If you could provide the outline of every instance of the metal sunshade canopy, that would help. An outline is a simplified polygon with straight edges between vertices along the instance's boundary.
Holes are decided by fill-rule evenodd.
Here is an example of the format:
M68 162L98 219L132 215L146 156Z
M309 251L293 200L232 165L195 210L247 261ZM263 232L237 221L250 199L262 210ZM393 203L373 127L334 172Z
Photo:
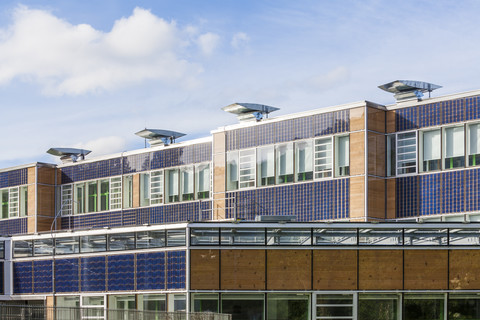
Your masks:
M79 157L82 161L91 151L89 150L73 148L50 148L47 152L47 153L55 156L59 156L62 162L76 162Z
M148 139L151 145L155 145L161 143L162 143L166 145L175 141L175 139L179 138L186 135L183 133L177 132L169 130L155 129L149 129L145 129L140 131L136 133L135 134L143 138Z
M222 108L222 110L237 115L237 117L240 121L245 120L253 120L251 119L262 120L263 116L275 111L279 110L279 108L269 106L260 104L248 103L234 103Z
M421 81L405 80L397 80L383 85L377 86L382 90L396 94L396 93L400 93L413 91L430 92L434 90L443 87L441 86Z

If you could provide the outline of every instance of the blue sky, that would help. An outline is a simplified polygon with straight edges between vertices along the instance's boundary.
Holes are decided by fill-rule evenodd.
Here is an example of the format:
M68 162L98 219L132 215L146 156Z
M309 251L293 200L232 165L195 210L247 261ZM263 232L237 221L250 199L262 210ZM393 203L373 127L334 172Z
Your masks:
M55 162L55 158L45 153L50 147L80 147L92 150L92 157L143 147L143 140L133 134L145 127L167 129L187 133L185 139L207 136L212 129L236 122L235 118L219 109L234 102L261 103L281 108L277 115L365 100L386 104L393 103L393 97L377 88L381 84L398 79L420 80L442 85L435 95L480 89L480 21L480 2L476 1L296 1L206 1L137 1L90 0L9 1L0 2L0 81L1 139L0 168L40 161Z

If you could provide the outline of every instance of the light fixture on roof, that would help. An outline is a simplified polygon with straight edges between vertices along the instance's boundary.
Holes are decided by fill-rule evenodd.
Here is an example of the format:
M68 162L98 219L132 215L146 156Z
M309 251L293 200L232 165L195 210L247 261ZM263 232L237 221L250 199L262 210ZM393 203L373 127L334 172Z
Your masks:
M421 100L424 92L429 92L429 98L431 92L436 89L443 87L441 86L425 82L408 80L397 80L392 82L379 86L378 87L383 90L394 94L394 96L398 102L417 98L415 99Z
M155 129L145 129L135 133L135 134L147 140L148 138L150 146L163 145L169 145L170 143L174 143L176 139L186 135L186 134L167 130Z
M239 121L255 120L258 121L262 120L264 117L268 117L268 114L274 111L279 110L279 108L264 105L260 104L248 103L235 103L228 106L221 108L225 111L236 115Z
M71 148L50 148L47 152L47 153L55 156L59 156L61 161L64 163L72 162L76 162L78 160L84 160L86 155L87 155L92 152L90 150Z

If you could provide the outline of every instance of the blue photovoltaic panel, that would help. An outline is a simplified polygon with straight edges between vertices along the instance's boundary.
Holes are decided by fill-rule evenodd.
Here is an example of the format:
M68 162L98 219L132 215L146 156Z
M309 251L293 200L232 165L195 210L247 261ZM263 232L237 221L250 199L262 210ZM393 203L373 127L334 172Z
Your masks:
M464 113L464 99L458 99L454 100L446 101L442 102L443 116L443 124L447 124L457 122L464 121L465 118Z
M440 214L442 213L441 206L441 186L442 188L441 179L442 175L439 173L435 174L423 175L419 177L420 181L420 216L429 215Z
M28 171L26 167L25 169L21 169L4 172L0 173L0 188L10 187L27 184L27 177Z
M33 261L34 283L34 293L49 293L53 291L53 287L52 282L53 284L52 260L48 260L44 261Z
M419 191L418 176L413 176L409 177L396 178L396 210L397 218L413 217L418 216L418 209Z
M290 141L294 140L294 120L292 119L293 120L288 120L277 122L275 132L276 130L276 142L283 142Z
M466 211L476 211L480 210L480 169L473 169L471 170L465 170L465 199Z
M442 196L443 200L442 205L442 213L454 213L461 212L465 211L465 207L464 203L465 199L464 188L464 175L465 171L455 171L443 173L442 182Z
M315 115L312 117L313 127L313 133L314 137L318 136L329 135L333 134L334 130L334 117L333 113L325 113L323 114L319 114Z
M212 161L212 144L213 143L209 142L208 143L196 144L195 147L195 157L194 162L197 163Z
M259 146L263 145L272 144L276 142L276 133L275 135L276 124L274 123L269 123L265 124L259 125L257 130L258 136L258 144Z
M402 131L414 129L418 128L418 107L411 107L409 108L399 109L395 110L396 126L396 131Z
M137 290L156 290L165 289L165 252L151 252L147 253L137 254L136 259L136 276Z
M442 112L441 103L432 103L434 104L430 104L419 106L419 119L420 127L427 127L440 125L442 123L441 120Z
M476 96L474 97L470 97L465 99L465 108L466 120L472 120L479 119L480 117L480 96Z
M201 221L209 220L213 220L212 213L212 201L204 201L202 202L201 203Z
M300 184L294 185L294 192L293 190L295 196L294 201L294 211L297 221L301 221L303 222L308 221L312 221L314 217L313 216L313 183L302 183Z
M29 262L13 262L13 289L14 293L19 294L31 294L33 291L33 264L30 260Z
M334 180L325 180L323 181L319 181L314 183L314 197L313 201L314 205L314 221L333 219L334 195Z
M27 232L27 219L29 218L24 217L26 218L18 218L12 219L0 220L0 235L4 236L9 235L22 234L26 234Z
M56 292L79 292L79 259L59 259L55 261L55 284Z
M236 195L232 205L235 206L236 214L237 219L254 220L257 211L256 194L256 190L249 190L245 191L234 193Z
M276 207L275 203L276 195L276 187L269 187L267 188L260 188L256 190L256 200L258 211L257 209L258 215L272 216L276 214Z
M164 207L162 206L158 206L151 208L150 214L150 218L149 223L152 224L160 224L165 222Z
M226 151L228 151L237 150L238 148L236 143L237 141L236 136L237 130L226 131Z
M343 110L334 112L334 133L340 133L349 131L349 123L350 125L349 116L349 109L345 109L347 110Z
M252 126L254 127L248 127L236 130L236 136L237 142L236 144L238 149L242 149L256 147L257 145L257 126Z
M143 154L139 154L127 156L123 157L123 172L124 174L145 171L150 169L150 153L141 153Z
M181 165L194 163L194 158L195 146L193 145L189 145L191 146L187 146L178 148L179 158L179 162Z
M295 198L293 193L294 189L294 185L285 185L287 186L276 187L275 190L276 195L275 196L275 201L276 215L293 215L294 203L293 199Z
M303 117L301 118L293 119L294 123L294 130L295 128L294 137L293 137L295 140L300 139L304 139L309 138L313 136L313 130L312 121L313 117Z
M178 166L183 164L180 159L181 153L181 152L180 148L172 148L164 150L165 154L165 166L167 167Z
M134 254L130 254L126 255L116 255L108 256L108 291L130 291L134 290L135 278L134 280L135 275Z
M349 217L349 178L339 179L334 180L335 189L335 193L334 198L336 201L334 215L334 219L344 219Z
M225 213L225 217L226 219L230 219L234 218L234 214L236 206L236 202L237 194L239 192L227 192L225 196L226 197L225 202L225 208L226 206Z
M98 257L81 258L81 292L98 291L105 291L106 289L105 283L106 277L105 271L106 265L104 256Z
M150 166L151 170L163 168L165 167L165 155L163 151L156 151L151 154L151 161Z
M186 289L186 255L185 251L167 251L167 289Z

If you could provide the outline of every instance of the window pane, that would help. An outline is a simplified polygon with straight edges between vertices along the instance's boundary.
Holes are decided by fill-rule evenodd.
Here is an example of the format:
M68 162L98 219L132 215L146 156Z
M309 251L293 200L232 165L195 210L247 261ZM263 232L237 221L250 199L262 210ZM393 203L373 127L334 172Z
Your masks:
M164 181L163 176L163 171L153 171L152 173L151 171L150 189L151 203L152 205L156 204L160 204L163 203L163 185Z
M194 200L194 171L193 166L188 166L190 167L184 167L180 169L181 185L180 184L181 192L181 201L185 201Z
M70 237L66 238L56 238L55 243L55 254L57 255L68 254L72 254L79 253L79 238L77 237Z
M238 189L238 176L239 164L238 151L235 151L227 153L227 190L234 190Z
M9 217L17 217L19 213L19 188L17 187L13 188L10 188L9 191Z
M112 210L121 209L122 205L122 178L120 177L110 178L110 209Z
M359 295L358 314L358 320L368 320L372 319L379 320L397 320L399 315L399 296L379 295L364 295Z
M75 184L75 194L74 209L74 213L76 214L80 214L85 212L85 200L84 196L85 192L85 186L84 182L79 184Z
M96 212L97 210L97 200L98 202L97 195L97 191L98 193L97 186L97 182L96 181L87 183L87 212Z
M135 233L132 232L130 233L112 234L108 235L108 240L109 250L114 251L135 249Z
M178 169L174 169L176 170L170 170L166 171L166 203L177 202L179 201L179 173Z
M194 294L192 295L193 303L193 312L210 312L217 313L219 312L218 307L218 294Z
M131 208L133 204L133 176L129 175L131 176L124 176L123 179L123 207L126 208Z
M478 295L460 294L450 294L448 302L448 319L480 319L480 298Z
M28 241L14 241L13 244L13 256L16 257L29 257L33 255L33 243L34 242L26 240Z
M20 216L27 216L28 212L28 188L27 186L23 186L21 187L20 188Z
M159 230L157 231L147 231L137 232L137 240L136 247L140 249L157 248L166 246L165 245L165 231L163 230Z
M447 245L447 229L405 229L404 234L404 241L405 245L417 245L421 246L426 245L430 246Z
M255 187L255 149L251 149L249 150L243 150L239 151L239 187L242 188Z
M237 229L231 229L225 228L221 230L221 244L224 245L265 245L265 229L249 229L245 228Z
M444 320L444 295L424 295L426 296L418 295L412 295L406 294L404 297L404 320L416 320L420 319L437 320Z
M397 166L397 174L404 174L415 173L417 164L416 145L416 132L408 132L408 133L397 134L397 150L396 154L397 156L396 160Z
M479 245L480 243L480 230L474 229L450 229L449 234L449 245Z
M294 160L293 153L293 146L292 142L287 144L281 145L276 146L276 164L277 176L276 183L279 184L293 182L294 174L294 169L293 164Z
M464 166L464 126L460 127L453 127L445 129L445 160L444 164L446 169L458 168Z
M386 137L387 149L387 176L394 176L395 174L396 158L395 135L391 134L393 135L389 135Z
M195 229L190 229L191 234L190 239L192 245L218 245L219 243L219 229L217 228L213 228L201 229L193 228Z
M5 190L0 190L0 197L2 202L1 209L1 218L4 219L8 218L9 212L8 208L9 204L8 189L3 189Z
M305 320L309 319L309 296L305 294L268 294L267 299L267 309L268 319L271 320L277 319L280 320Z
M423 171L428 172L428 171L439 170L441 169L441 130L433 130L431 131L423 132Z
M307 181L313 179L313 141L305 141L303 142L299 142L295 143L295 153L296 181Z
M469 165L470 166L475 166L480 164L480 124L473 124L468 126L469 130L468 138L469 140L467 144L468 145Z
M105 180L100 180L99 185L100 183L100 211L104 211L109 210L110 200L110 191L109 180L107 179Z
M275 185L275 157L274 146L269 146L271 147L266 147L257 149L257 182L259 186Z
M315 142L315 178L324 178L332 176L332 138L328 138L316 139Z
M304 245L311 245L311 231L308 229L267 229L267 245L295 245L299 246Z
M196 165L196 177L195 181L196 185L196 198L199 199L208 199L210 196L210 165L208 164L204 164L200 165Z
M146 294L144 295L140 295L138 296L139 300L139 306L143 306L143 310L150 311L154 311L165 312L166 310L166 296L163 294ZM142 302L143 299L143 304Z
M336 176L345 176L349 175L349 136L342 136L336 138Z
M180 230L167 230L167 245L168 247L181 246L185 246L186 244L186 231L187 230L184 229Z
M226 294L222 294L222 313L231 314L233 319L253 319L264 320L264 299L263 295L257 295L253 294L249 295Z
M105 235L93 235L89 236L84 236L80 237L81 245L81 251L82 253L87 252L99 252L106 251L106 244L107 244Z
M313 237L314 245L357 245L357 229L313 229Z
M316 307L317 317L322 317L318 319L326 319L332 317L338 317L335 319L351 319L353 312L353 295L346 294L344 295L337 294L339 295L317 295ZM338 318L340 317L346 317L344 318ZM327 318L322 318L326 316Z
M359 229L359 245L403 245L403 229Z
M53 239L37 239L39 240L34 240L34 255L37 256L53 255L53 247L54 249L53 243Z
M149 206L150 204L150 174L148 173L144 173L140 175L140 206Z

